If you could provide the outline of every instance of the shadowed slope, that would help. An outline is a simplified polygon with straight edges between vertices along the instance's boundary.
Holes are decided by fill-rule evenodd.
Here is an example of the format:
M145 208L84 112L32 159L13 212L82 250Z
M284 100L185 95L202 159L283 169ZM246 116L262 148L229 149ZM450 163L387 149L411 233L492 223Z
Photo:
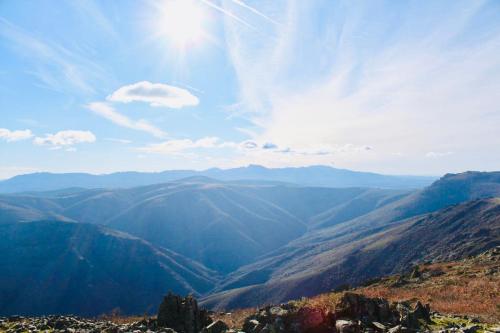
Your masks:
M40 221L42 222L8 224L0 225L0 272L0 314L22 314L77 313L83 315L95 315L107 312L119 307L124 313L142 313L146 311L155 311L163 294L170 290L183 294L192 293L203 293L210 289L217 277L215 273L194 262L168 250L157 248L142 240L123 233L88 224Z

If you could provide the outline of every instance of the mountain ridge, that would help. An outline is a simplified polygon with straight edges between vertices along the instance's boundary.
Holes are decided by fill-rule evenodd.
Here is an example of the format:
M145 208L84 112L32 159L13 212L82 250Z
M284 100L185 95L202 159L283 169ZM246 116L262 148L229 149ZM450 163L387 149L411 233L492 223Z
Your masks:
M304 290L306 296L325 291L345 282L352 282L344 267L357 267L362 270L351 275L363 276L368 279L367 272L375 272L374 268L364 265L365 259L355 255L367 242L412 223L420 216L428 216L432 217L440 212L472 203L476 200L482 200L498 206L498 199L487 199L500 196L500 172L486 173L474 173L451 175L442 178L426 189L415 192L399 200L354 219L319 230L313 230L283 247L261 258L256 262L240 268L229 276L215 291L221 293L208 297L206 304L223 307L240 302L246 305L262 304L268 302L280 302L287 299L304 296L296 293L297 290ZM499 242L500 211L496 209L491 221L494 232L490 238ZM398 267L397 261L391 263L391 269ZM383 275L393 271L382 271ZM474 214L471 206L469 214ZM442 208L436 213L436 207ZM258 303L251 304L251 299Z
M239 181L249 180L272 181L297 184L307 186L344 187L372 187L402 189L420 188L430 184L437 177L421 176L396 176L339 169L327 166L292 167L284 168L267 168L262 166L250 165L251 166L228 169L214 168L200 171L190 170L170 170L159 172L119 172L108 174L95 175L86 173L60 173L62 174L44 172L21 175L0 181L0 193L8 193L38 191L48 191L74 187L95 188L126 188L168 182L190 177L203 176L214 178L220 180Z
M257 184L243 184L239 182L218 181L206 178L189 178L172 182L125 189L94 189L79 191L26 194L0 195L0 223L53 218L61 220L100 224L132 234L201 262L208 267L226 273L251 262L257 257L265 254L304 234L309 228L309 221L313 216L333 207L343 204L369 191L374 201L409 195L410 191L355 188L320 188L291 185Z

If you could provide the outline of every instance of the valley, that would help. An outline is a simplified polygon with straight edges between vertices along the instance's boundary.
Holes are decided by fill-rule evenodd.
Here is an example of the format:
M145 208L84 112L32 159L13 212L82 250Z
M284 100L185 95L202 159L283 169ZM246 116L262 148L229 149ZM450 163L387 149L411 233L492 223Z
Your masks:
M0 261L3 274L0 278L1 294L0 314L74 313L88 315L107 313L118 307L125 315L153 311L162 294L169 290L182 294L191 293L201 298L201 305L214 309L242 308L314 296L345 285L357 286L370 279L405 271L417 263L459 260L500 245L500 192L500 173L469 172L461 174L448 174L424 189L387 189L364 187L330 188L264 181L226 181L203 177L192 177L160 184L129 188L59 189L47 192L25 192L0 195L0 237L5 240L0 246L4 255ZM29 304L24 301L26 295L33 295Z

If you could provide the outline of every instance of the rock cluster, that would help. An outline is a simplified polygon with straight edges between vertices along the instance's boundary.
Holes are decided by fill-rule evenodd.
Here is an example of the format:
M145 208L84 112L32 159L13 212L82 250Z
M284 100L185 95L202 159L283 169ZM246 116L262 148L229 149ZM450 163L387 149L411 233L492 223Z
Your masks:
M157 323L159 327L168 327L180 333L199 333L202 329L211 324L211 320L206 310L200 310L196 300L193 296L188 296L184 298L169 292L169 294L164 297L163 301L160 305L157 318Z
M247 319L243 328L244 333L325 333L329 332L346 333L373 332L385 332L396 333L417 330L423 325L430 322L430 310L428 305L424 306L419 301L413 306L406 302L390 303L386 299L374 298L369 298L353 293L345 293L336 306L335 312L329 312L319 309L304 307L299 308L289 304L260 309L257 313Z
M145 319L131 323L119 324L107 320L89 319L72 316L46 316L38 318L14 316L0 319L0 333L35 333L39 332L72 333L156 333L320 333L405 333L428 332L432 329L439 333L478 333L487 329L474 318L449 318L435 313L431 314L429 306L417 302L413 305L407 302L390 302L381 298L370 298L351 292L345 292L331 311L305 306L298 306L293 303L265 307L260 309L246 319L241 332L231 329L221 320L212 322L207 311L199 309L196 300L190 296L184 298L173 294L167 294L160 306L157 319ZM500 333L500 329L494 327L487 330L496 333ZM433 320L443 324L436 326Z
M159 326L156 319L146 319L130 323L122 324L117 324L111 321L94 319L86 319L74 316L55 316L29 317L14 316L6 318L0 318L0 332L13 333L36 333L40 332L61 333L155 333L181 333L182 331L177 331L171 328ZM195 333L215 333L232 332L228 328L226 324L220 321L217 321L210 324L199 331L195 331Z
M146 319L132 323L122 324L117 324L107 320L87 319L74 316L55 316L27 317L13 316L6 318L0 318L0 332L13 333L20 333L31 332L29 333L44 332L77 333L98 333L102 332L109 333L123 333L127 332L134 333L150 332L167 333L177 333L169 328L159 328L155 319Z

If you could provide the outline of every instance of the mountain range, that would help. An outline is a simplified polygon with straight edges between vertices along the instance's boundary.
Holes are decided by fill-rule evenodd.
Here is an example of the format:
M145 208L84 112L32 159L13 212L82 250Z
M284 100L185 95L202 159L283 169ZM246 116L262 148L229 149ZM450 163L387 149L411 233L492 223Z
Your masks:
M357 188L316 188L285 185L247 184L224 182L206 178L196 177L168 183L127 189L109 190L105 189L57 191L45 193L0 195L0 223L40 220L56 220L98 224L129 233L142 238L158 246L165 247L198 261L210 268L226 274L245 264L252 262L258 257L278 248L299 237L307 231L309 222L317 215L337 207L340 213L338 219L342 219L344 215L352 216L363 213L351 203L370 197L368 206L382 206L407 195L410 191Z
M203 304L213 308L233 308L287 300L325 292L345 284L357 285L368 279L405 270L420 261L463 258L500 244L500 172L468 172L460 174L448 174L423 189L387 189L368 187L351 187L337 188L299 185L274 179L223 180L197 176L146 186L110 188L82 188L76 183L67 188L41 192L3 193L0 197L0 238L5 240L1 245L0 269L5 273L0 278L0 313L72 313L94 315L120 308L125 314L151 311L161 295L170 289L177 293L203 295ZM99 307L90 307L96 301ZM31 294L32 302L26 301Z
M437 177L411 176L395 176L364 172L360 172L324 166L317 166L290 168L267 168L257 165L248 165L250 166L228 169L213 168L201 171L189 170L172 170L160 172L122 172L98 175L83 173L66 173L58 174L42 172L16 176L6 180L0 181L0 193L7 193L37 191L50 191L75 187L88 188L127 188L168 182L191 177L208 177L228 181L266 181L292 183L307 186L338 187L369 187L403 189L409 189L420 188L428 185L434 181Z

